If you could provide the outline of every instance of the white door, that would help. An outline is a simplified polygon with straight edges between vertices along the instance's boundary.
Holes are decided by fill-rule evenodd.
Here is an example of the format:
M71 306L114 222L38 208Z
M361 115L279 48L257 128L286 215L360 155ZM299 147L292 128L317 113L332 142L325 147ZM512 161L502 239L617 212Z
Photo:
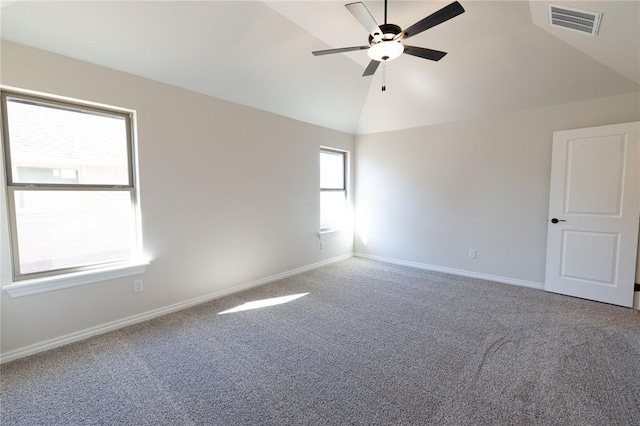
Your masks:
M636 266L640 202L639 166L640 160L639 146L640 122L634 122L614 125L554 132L551 176L545 290L568 295L625 306L632 306Z

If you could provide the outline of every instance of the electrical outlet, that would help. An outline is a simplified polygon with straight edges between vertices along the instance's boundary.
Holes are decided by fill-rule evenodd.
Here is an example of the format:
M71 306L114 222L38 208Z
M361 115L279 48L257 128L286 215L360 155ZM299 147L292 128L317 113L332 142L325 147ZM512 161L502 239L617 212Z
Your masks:
M324 241L320 241L320 249L323 250L325 246L325 245Z
M468 254L469 258L476 258L476 250L474 249L470 249Z
M135 292L139 292L143 291L143 280L141 279L135 279L133 285L133 291Z

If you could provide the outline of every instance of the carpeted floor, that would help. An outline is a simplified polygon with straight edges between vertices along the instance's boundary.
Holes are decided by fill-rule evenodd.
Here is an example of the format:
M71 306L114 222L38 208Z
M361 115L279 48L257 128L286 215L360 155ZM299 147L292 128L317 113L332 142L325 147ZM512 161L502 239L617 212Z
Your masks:
M216 301L1 366L1 425L42 425L373 425L377 424L498 425L640 425L640 315L634 310L512 286L354 258ZM309 293L278 305L218 315L224 311L252 301Z

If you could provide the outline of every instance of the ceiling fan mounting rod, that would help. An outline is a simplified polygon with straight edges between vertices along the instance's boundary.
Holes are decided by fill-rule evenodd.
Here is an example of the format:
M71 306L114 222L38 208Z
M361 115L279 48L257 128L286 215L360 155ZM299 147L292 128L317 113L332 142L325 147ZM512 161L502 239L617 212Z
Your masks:
M384 23L386 26L387 22L387 0L385 0L384 3Z

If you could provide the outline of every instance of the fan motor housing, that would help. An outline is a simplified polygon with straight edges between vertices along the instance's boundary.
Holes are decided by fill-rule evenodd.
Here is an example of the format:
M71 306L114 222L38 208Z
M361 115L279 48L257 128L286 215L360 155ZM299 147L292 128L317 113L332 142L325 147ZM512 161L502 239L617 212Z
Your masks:
M402 29L398 25L392 24L383 24L378 26L382 32L382 36L380 40L375 41L375 43L384 40L389 40L393 39L396 35L401 33ZM370 34L369 37L369 43L370 45L374 42L374 35Z

